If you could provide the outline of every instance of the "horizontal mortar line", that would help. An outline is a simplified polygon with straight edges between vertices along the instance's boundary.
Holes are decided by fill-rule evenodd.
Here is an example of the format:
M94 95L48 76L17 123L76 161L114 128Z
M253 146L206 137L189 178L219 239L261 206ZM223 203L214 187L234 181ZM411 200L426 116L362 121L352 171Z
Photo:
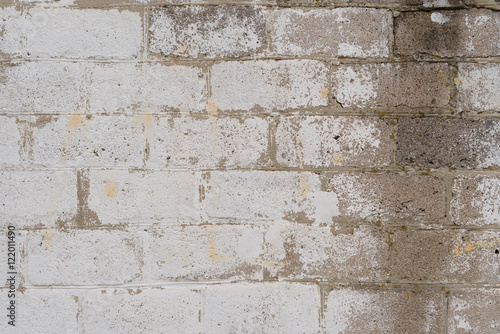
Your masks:
M435 288L448 287L452 289L480 288L487 289L495 289L500 288L500 283L457 283L435 282L394 282L374 281L370 282L346 281L340 281L334 280L330 281L316 280L303 281L295 280L274 280L270 281L256 280L243 280L239 281L229 280L220 280L216 281L193 281L171 282L165 281L150 283L103 284L101 285L25 285L21 284L23 288L36 290L88 290L111 289L118 289L139 288L143 287L150 288L173 287L185 287L202 288L206 286L227 285L233 285L238 284L242 285L257 284L291 284L314 285L326 286L331 285L339 285L338 288L349 287L358 287L375 288L380 289L385 287L393 289L402 288L400 289L410 288L417 289L422 287L427 288Z

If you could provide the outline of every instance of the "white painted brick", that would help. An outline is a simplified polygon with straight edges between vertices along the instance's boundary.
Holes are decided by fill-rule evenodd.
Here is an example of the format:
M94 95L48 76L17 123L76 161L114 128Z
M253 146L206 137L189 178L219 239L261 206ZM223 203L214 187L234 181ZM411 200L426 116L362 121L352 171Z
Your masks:
M450 205L451 209L451 215L455 224L460 225L500 225L500 178L482 175L476 176L465 176L459 177L454 180L452 191L453 193Z
M261 61L233 62L218 63L211 68L211 86L212 96L209 102L209 111L214 112L218 110L250 110L259 107L267 111L275 109L280 110L291 108L325 106L328 102L328 69L322 62L311 60L286 60L282 61L265 60Z
M210 286L206 288L205 297L204 321L206 333L319 333L320 296L318 288L314 285L290 283L261 283L259 284L237 284Z
M142 49L143 37L141 13L127 10L107 9L79 9L34 7L27 10L20 10L9 7L0 10L0 29L2 33L2 39L0 39L0 52L12 57L35 58L112 58L131 59L138 58Z
M70 333L77 333L78 305L78 292L74 290L60 289L25 289L22 293L18 291L15 296L16 306L16 316L15 327L8 325L7 310L8 304L10 301L7 297L7 289L0 289L0 302L2 306L2 320L0 323L0 332L12 334L41 334Z
M200 174L189 172L169 172L161 171L149 172L118 170L107 171L101 170L92 170L89 174L90 183L89 196L89 208L96 212L102 224L140 223L147 222L170 222L174 221L187 222L200 222L200 189L201 179Z
M339 214L337 205L338 201L335 194L321 191L321 180L316 174L308 172L279 172L257 171L228 171L224 172L211 172L207 181L206 200L203 204L205 212L209 218L230 219L246 219L254 221L267 221L285 218L291 220L299 219L312 220L319 222L331 222L331 219Z
M457 107L459 111L470 111L474 112L495 111L500 111L500 80L497 79L500 77L500 65L496 64L472 64L459 64L458 69L458 77L454 80L457 87L458 104Z
M79 319L82 333L93 333L108 334L121 333L125 334L148 333L154 334L173 333L198 333L202 332L200 320L201 304L201 294L196 288L182 287L166 287L164 288L139 288L90 290L84 294Z
M136 281L141 275L141 244L131 232L114 230L110 231L102 230L73 230L69 232L49 229L27 233L23 248L24 256L22 265L24 277L29 284L38 285L85 285L108 284L118 284Z
M149 51L169 55L194 57L205 56L211 58L218 57L238 57L252 54L266 46L266 37L265 30L266 26L264 16L258 8L242 6L192 6L186 7L174 6L153 9L150 19L150 28Z
M148 231L144 244L145 250L144 259L145 267L144 272L145 280L159 281L172 280L237 280L244 279L263 280L263 262L260 258L264 252L263 245L263 228L254 226L220 225L210 225L208 226L194 226L176 227L152 230Z
M77 213L77 181L75 172L65 171L52 171L48 172L36 171L29 172L25 171L18 171L14 172L0 172L0 214L4 224L13 223L17 228L36 225L54 226L58 222L63 222L72 218Z
M138 167L144 166L144 161L147 156L147 146L145 128L151 125L151 116L139 115L133 117L119 116L87 116L80 114L53 117L43 116L33 117L32 123L33 159L33 164L45 167Z
M48 62L20 62L22 63L0 64L1 74L3 78L0 82L0 111L8 113L33 112L38 113L48 113L52 112L69 113L84 110L85 101L80 93L86 83L84 79L85 71L85 65L78 63L62 62L58 63Z
M106 112L110 113L127 111L138 112L157 112L167 110L176 110L185 112L192 111L203 111L206 106L206 82L205 73L200 68L184 66L170 66L162 64L143 64L119 63L113 64L96 65L90 72L90 86L88 96L88 106L91 112Z
M38 62L37 62L7 64L0 68L5 79L0 83L0 111L12 113L26 112L41 113L61 113L68 114L89 112L93 113L140 112L146 113L175 110L187 112L204 110L206 106L206 81L204 72L199 68L184 66L168 66L161 64L103 63Z
M370 333L443 333L444 302L443 295L432 291L395 290L342 288L335 288L326 296L325 319L325 332L333 334Z
M318 55L334 57L387 57L389 53L389 29L390 15L388 11L368 8L338 8L336 9L314 9L310 10L296 9L282 9L274 11L271 16L272 23L271 30L272 50L275 54L299 56L312 55Z
M376 118L335 117L327 116L311 116L303 117L295 116L293 117L281 117L277 128L276 139L276 155L278 163L290 167L316 167L314 168L341 166L387 166L390 162L390 128L383 120Z
M274 222L265 235L266 247L265 258L270 275L290 279L326 279L330 281L371 281L384 279L386 274L388 254L387 234L367 227L362 227L343 233L339 233L330 225L324 226L282 223Z
M148 164L154 167L163 167L184 168L188 167L201 168L230 167L248 167L261 166L267 162L269 119L256 117L246 118L211 117L207 118L177 117L162 117L155 120L153 124L153 134L149 142L151 151Z
M21 153L25 134L25 124L21 122L17 118L5 116L0 116L0 166L3 167L19 166L23 157Z

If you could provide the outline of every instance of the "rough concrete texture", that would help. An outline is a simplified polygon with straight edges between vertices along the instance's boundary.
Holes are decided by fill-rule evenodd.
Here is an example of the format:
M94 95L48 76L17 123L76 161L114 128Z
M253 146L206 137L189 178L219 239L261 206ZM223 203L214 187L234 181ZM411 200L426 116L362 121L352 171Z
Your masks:
M489 0L0 0L0 250L0 333L18 334L257 333L312 334L345 333L429 334L500 333L500 119L500 1ZM15 305L15 326L9 325L12 301ZM14 253L15 269L7 267ZM15 226L15 243L9 233Z
M402 106L413 107L443 107L447 105L450 99L451 82L449 69L446 64L432 63L405 63L401 64L386 64L340 65L333 70L333 97L345 108L386 108Z
M481 333L490 334L497 333L500 328L500 320L498 316L500 312L500 289L459 289L461 290L452 291L449 306L449 310L448 333L452 334L473 333Z
M334 288L327 293L324 313L325 323L325 332L330 333L438 333L443 333L443 324L442 320L445 312L444 293L432 291L422 291L418 289L403 289L391 290L348 288Z
M481 226L490 225L500 225L500 178L484 175L478 175L476 176L466 176L458 177L454 180L452 188L451 210L451 214L454 224L459 225L477 225Z
M473 113L479 113L489 111L500 112L500 82L498 78L500 75L500 64L461 64L458 65L458 76L454 81L457 88L457 92L458 102L457 107L459 111L469 111Z
M287 9L278 10L272 13L271 38L272 42L271 51L278 55L297 56L312 55L320 55L334 57L387 57L389 53L389 12L384 10L360 8L340 8L328 11L320 9L307 10Z
M399 118L398 123L396 157L396 163L407 166L415 166L429 168L447 167L452 168L484 168L500 166L500 152L498 148L500 144L500 122L495 120L459 119L411 118Z
M189 7L166 7L153 9L150 19L150 26L149 51L166 55L190 57L205 56L210 58L219 57L226 57L235 58L253 54L266 47L265 20L262 11L256 8L239 6L191 6Z
M431 230L425 231L421 230L411 231L402 230L390 235L390 241L394 249L391 276L396 279L410 282L469 283L485 283L489 282L498 284L500 280L500 264L498 250L500 246L500 233L496 231L471 231L461 230L441 231Z
M425 54L442 57L488 57L500 55L500 17L496 12L482 9L472 9L468 10L448 11L418 12L404 12L395 19L395 36L396 54L407 56L418 54Z
M311 116L305 117L295 116L293 117L280 117L276 132L276 159L281 165L289 167L322 167L329 168L337 166L387 166L390 162L390 129L387 123L381 119L375 118L336 117L322 116Z

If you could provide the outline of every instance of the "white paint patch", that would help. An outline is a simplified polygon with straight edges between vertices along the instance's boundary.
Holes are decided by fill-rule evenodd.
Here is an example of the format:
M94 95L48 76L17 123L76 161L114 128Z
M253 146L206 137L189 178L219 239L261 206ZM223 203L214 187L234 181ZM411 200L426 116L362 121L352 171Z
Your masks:
M431 15L431 21L436 23L443 24L449 22L451 19L451 17L442 14L437 12L433 12Z

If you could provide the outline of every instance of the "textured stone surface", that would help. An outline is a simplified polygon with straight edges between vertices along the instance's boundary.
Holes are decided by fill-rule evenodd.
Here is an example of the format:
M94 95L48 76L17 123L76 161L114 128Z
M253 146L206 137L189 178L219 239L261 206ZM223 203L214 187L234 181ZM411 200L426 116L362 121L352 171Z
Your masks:
M274 223L266 233L265 238L266 243L265 262L267 272L274 277L293 279L313 279L335 281L364 281L383 280L386 274L388 254L387 235L380 231L367 227L363 227L340 233L330 226L321 227L315 226L306 226L298 224Z
M22 148L23 137L26 127L19 119L14 117L0 116L0 167L18 166L21 163L23 155L22 153L23 147Z
M153 119L151 128L147 128L149 149L148 166L155 167L184 168L213 168L220 167L245 168L267 166L269 158L269 118L257 117L232 118L228 117L212 117L195 118L189 117L162 117Z
M389 53L389 24L390 16L388 11L383 10L360 8L341 8L337 9L314 9L310 10L294 9L285 9L274 11L271 16L272 24L271 28L272 52L279 55L299 56L310 55L320 55L334 57L387 57Z
M385 108L402 106L413 107L444 107L449 103L451 83L449 76L449 70L447 64L427 63L405 63L401 64L386 64L340 65L333 70L333 96L344 108Z
M469 111L475 113L487 111L492 111L496 112L500 111L500 82L498 78L500 75L500 65L496 64L474 64L459 64L458 69L458 77L454 80L457 87L457 94L458 102L457 107L459 111Z
M391 237L393 244L393 264L390 277L412 282L436 282L467 283L500 282L500 267L499 254L496 252L500 246L500 234L496 231L482 231L450 230L440 231L433 230L429 231L399 231Z
M322 62L311 60L294 60L272 61L227 62L214 65L211 70L211 81L212 95L208 104L209 113L215 113L219 110L250 110L260 107L266 111L305 107L324 106L328 104L328 69Z
M198 333L202 330L199 317L202 301L200 291L193 287L142 288L114 289L96 289L85 291L81 301L81 309L78 317L80 326L83 333L125 333L130 334L144 331L157 334L169 332Z
M455 224L460 225L491 225L495 226L500 224L500 178L484 175L468 176L464 176L456 178L453 183L451 205L451 216Z
M492 334L497 333L500 328L500 320L498 316L500 312L500 289L462 289L460 290L452 291L449 306L448 333L453 334L476 333Z
M345 334L354 333L439 333L443 332L444 302L444 294L432 291L423 291L406 289L402 290L359 289L353 288L334 288L326 295L325 320L325 329L327 333L341 333Z
M247 284L211 286L207 287L205 293L205 329L206 333L256 332L261 333L279 332L288 333L315 333L319 331L319 302L320 298L319 289L314 285L310 285L294 283L262 283L260 284Z
M262 11L253 7L233 6L192 6L188 7L165 7L153 9L150 19L150 26L149 51L169 55L190 57L205 56L210 58L219 57L227 57L234 58L253 54L266 46L265 21Z
M342 166L382 166L390 164L390 128L383 120L375 118L334 117L324 116L311 116L309 117L281 117L276 131L276 140L277 150L276 155L278 163L284 166L295 167L312 167L316 168Z
M500 17L496 12L482 9L469 9L471 10L422 12L404 12L395 19L395 37L396 53L402 55L410 55L422 53L443 57L465 56L470 57L487 57L500 55Z
M399 165L433 168L445 167L454 168L486 168L500 165L500 152L498 148L500 144L500 123L496 120L452 119L420 118L399 118L398 123L397 138L396 161Z
M30 233L25 236L23 251L26 255L23 265L27 283L34 285L89 285L126 283L139 280L141 272L140 244L135 237L126 231L78 231L66 232L49 229Z
M134 59L138 58L143 46L142 19L140 13L127 10L119 10L51 8L36 7L25 11L10 7L0 10L0 52L14 57L31 58L69 58L73 59L86 58L103 58Z

